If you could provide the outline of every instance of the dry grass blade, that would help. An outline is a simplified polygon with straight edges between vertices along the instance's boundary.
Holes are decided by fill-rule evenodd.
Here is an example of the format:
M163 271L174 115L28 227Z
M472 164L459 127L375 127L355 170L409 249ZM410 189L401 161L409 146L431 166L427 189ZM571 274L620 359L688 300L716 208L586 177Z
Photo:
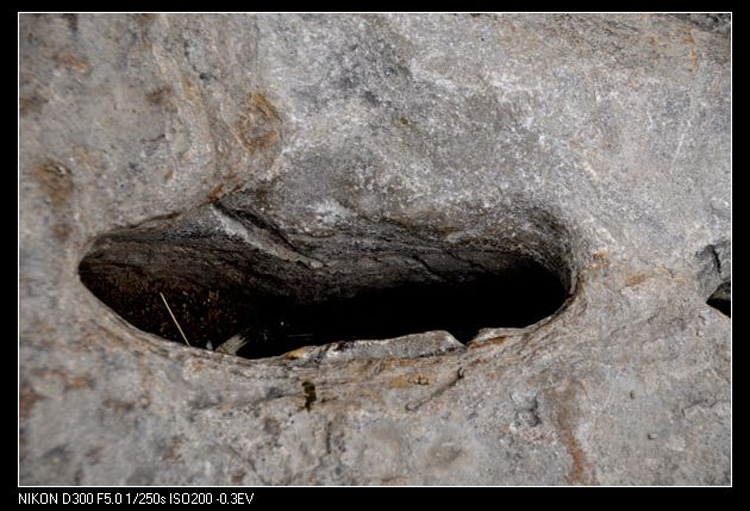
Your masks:
M168 304L166 299L163 294L160 292L159 293L172 319L177 327L185 342L188 346L191 346L186 337L177 320Z

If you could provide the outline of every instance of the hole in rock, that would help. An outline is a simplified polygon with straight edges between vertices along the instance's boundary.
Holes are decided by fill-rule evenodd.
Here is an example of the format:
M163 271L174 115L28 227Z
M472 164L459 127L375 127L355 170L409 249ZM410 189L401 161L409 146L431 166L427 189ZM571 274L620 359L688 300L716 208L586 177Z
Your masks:
M731 282L723 282L709 298L706 303L710 306L718 310L727 316L731 318Z
M463 343L468 341L483 327L526 327L556 312L569 296L572 285L568 243L559 236L564 231L544 217L525 234L516 229L511 250L503 247L503 239L459 246L402 227L371 225L325 238L288 235L258 215L213 206L196 217L156 221L137 228L106 234L97 240L78 266L81 280L91 292L135 327L176 342L184 343L159 294L163 294L192 347L218 347L237 334L247 343L233 353L250 359L278 355L303 346L364 339L382 339L434 330L447 330ZM234 223L231 232L219 227L227 224L227 217Z

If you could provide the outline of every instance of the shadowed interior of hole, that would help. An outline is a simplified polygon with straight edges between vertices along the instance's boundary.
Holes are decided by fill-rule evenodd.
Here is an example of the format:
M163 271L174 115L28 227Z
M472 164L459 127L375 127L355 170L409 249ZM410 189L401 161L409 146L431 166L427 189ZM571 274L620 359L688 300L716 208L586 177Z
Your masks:
M718 310L727 316L731 318L731 282L725 282L719 286L715 292L709 298L706 303L710 306Z
M237 244L236 238L212 234L202 238L180 229L178 237L164 229L148 227L101 236L80 263L78 272L84 285L102 301L135 327L176 342L185 343L161 298L163 294L192 347L217 346L239 332L248 342L236 355L251 358L275 356L300 347L341 341L383 339L435 330L446 330L463 343L472 339L480 329L491 327L525 327L557 312L570 294L572 279L563 244L552 246L543 257L545 244L529 238L527 253L511 252L492 246L466 247L444 246L442 242L400 234L399 242L387 241L364 250L356 241L338 239L321 249L323 241L315 241L316 247L295 248L296 253L310 252L326 262L319 266L277 256L272 250Z
M276 296L244 290L201 285L187 281L155 278L135 268L119 267L102 272L83 264L80 272L83 282L98 297L136 327L178 342L184 341L160 298L162 292L192 345L202 347L210 340L214 346L239 331L250 341L237 355L250 358L278 355L299 347L344 340L381 339L434 330L447 330L462 342L467 342L483 327L522 327L534 323L555 312L569 295L558 277L541 265L525 262L500 273L476 273L452 282L408 282L396 287L361 291L351 298L331 298L315 303L296 303L293 297Z
M350 299L337 299L315 304L299 306L291 305L279 307L264 314L264 321L251 325L242 333L251 341L237 354L250 358L279 354L304 345L316 345L334 341L365 339L381 339L434 330L446 330L463 343L472 339L481 328L489 326L522 327L534 323L555 312L568 296L555 275L542 268L525 265L516 271L503 274L482 274L462 283L411 283L395 288L366 292Z
M707 302L708 305L718 310L728 317L731 317L731 301L720 299L709 299Z

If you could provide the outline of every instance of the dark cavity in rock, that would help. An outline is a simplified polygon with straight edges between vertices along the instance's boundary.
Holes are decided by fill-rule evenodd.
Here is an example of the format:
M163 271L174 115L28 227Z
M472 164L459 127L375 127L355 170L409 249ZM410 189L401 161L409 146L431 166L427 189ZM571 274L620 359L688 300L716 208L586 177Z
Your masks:
M731 318L731 281L729 281L721 284L709 298L706 303L710 306L718 310L727 316Z
M176 218L156 219L133 228L106 234L97 239L78 267L81 280L91 292L135 327L175 342L184 343L160 296L162 292L192 347L217 347L238 333L248 341L236 354L248 358L275 356L303 346L367 339L382 339L434 330L448 330L461 342L469 341L483 327L526 327L556 312L569 296L574 283L567 232L548 215L534 210L529 218L507 225L511 236L496 232L492 240L449 243L444 236L428 230L362 220L324 238L288 232L257 211L223 205L212 205Z

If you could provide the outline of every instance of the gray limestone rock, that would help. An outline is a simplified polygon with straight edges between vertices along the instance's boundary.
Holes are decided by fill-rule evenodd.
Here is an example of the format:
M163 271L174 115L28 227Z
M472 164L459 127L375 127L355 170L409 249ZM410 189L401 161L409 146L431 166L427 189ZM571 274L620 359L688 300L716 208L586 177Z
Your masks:
M731 318L710 305L731 303L730 21L727 15L561 14L54 15L20 15L19 405L21 485L723 485L731 483ZM235 356L207 350L238 334L256 351ZM158 293L162 292L193 346L183 344Z

